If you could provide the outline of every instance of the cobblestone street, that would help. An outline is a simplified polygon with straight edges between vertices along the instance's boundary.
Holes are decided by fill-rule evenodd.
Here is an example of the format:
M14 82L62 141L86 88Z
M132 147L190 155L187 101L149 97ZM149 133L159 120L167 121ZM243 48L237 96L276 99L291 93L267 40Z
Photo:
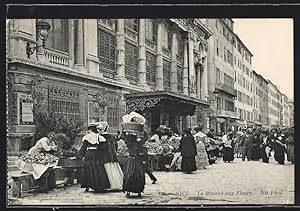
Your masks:
M130 205L137 204L142 205L151 204L155 205L166 204L254 204L289 204L294 203L294 165L287 163L284 165L278 165L273 160L268 164L257 161L243 161L239 158L232 163L224 163L219 159L216 165L209 166L207 170L199 170L192 174L184 174L181 172L153 172L158 179L157 184L152 184L148 176L146 176L146 183L145 192L141 199L133 198L126 198L124 193L120 192L100 193L86 192L78 185L61 188L47 193L41 193L28 195L13 202L14 205L91 205Z

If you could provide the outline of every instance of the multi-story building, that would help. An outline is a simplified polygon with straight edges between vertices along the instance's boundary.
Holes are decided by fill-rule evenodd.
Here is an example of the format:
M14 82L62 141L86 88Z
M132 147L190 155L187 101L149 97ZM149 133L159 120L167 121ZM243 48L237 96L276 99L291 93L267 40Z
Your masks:
M282 94L282 124L284 127L288 127L289 125L289 110L288 97L284 94Z
M258 127L259 126L268 127L268 81L262 76L255 71L253 71L253 105L254 121Z
M252 64L252 54L249 50L243 43L236 34L234 41L235 51L234 49L235 71L235 87L237 90L237 97L235 101L236 111L239 117L239 121L238 119L239 126L244 126L253 127L254 125L253 121L254 119L253 115L254 111L253 109L254 107L253 93L254 93L253 79Z
M210 99L212 99L212 108L215 112L215 121L211 121L215 123L212 127L216 126L217 133L224 133L226 130L235 126L235 119L237 119L234 103L234 99L237 95L237 91L234 86L234 46L233 42L235 35L233 31L233 23L232 19L228 18L226 19L208 19L207 22L209 28L214 34L212 38L214 38L209 40L208 60L208 74L209 78L208 87L208 91Z
M276 85L274 85L269 79L268 82L268 94L269 98L268 102L269 114L269 125L272 127L280 127L281 125L281 98L282 100L281 94Z
M289 100L288 102L289 116L289 125L290 127L294 126L294 104L293 100Z
M9 107L8 122L8 133L9 151L19 151L22 140L31 138L35 131L33 107L39 111L52 112L67 118L83 119L86 124L93 119L97 121L104 120L108 121L112 133L120 129L121 116L133 111L143 114L147 120L147 131L152 132L161 124L172 126L177 126L180 130L204 120L204 124L208 123L204 110L209 107L207 86L208 80L207 62L208 40L212 33L204 23L195 19L67 19L49 19L43 21L32 19L9 20L7 31L8 35L8 103ZM48 35L46 30L38 31L37 27L47 25L45 21L51 26ZM226 100L226 108L232 110L232 97L228 104ZM230 73L226 80L226 84L234 84L227 80L233 77ZM42 38L47 38L44 46ZM30 46L37 46L36 51ZM232 86L229 91L234 92Z

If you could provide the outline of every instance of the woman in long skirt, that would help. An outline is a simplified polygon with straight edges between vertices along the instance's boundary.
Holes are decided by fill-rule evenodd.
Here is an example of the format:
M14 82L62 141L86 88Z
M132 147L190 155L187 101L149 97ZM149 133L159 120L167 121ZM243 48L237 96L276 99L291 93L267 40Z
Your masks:
M126 133L125 135L125 139L124 140L128 148L129 155L125 169L124 173L123 186L123 192L126 192L126 197L130 197L130 193L138 193L137 197L141 197L141 193L144 192L145 180L145 170L143 162L143 156L144 151L143 146L144 141L136 135L134 134L130 134Z
M255 132L253 136L253 143L251 157L252 160L257 161L260 159L261 159L262 155L260 154L262 154L261 149L260 136L259 132Z
M117 158L117 149L118 147L116 138L112 135L107 133L107 130L109 126L107 122L99 122L97 128L99 134L103 136L106 140L106 146L107 144L106 150L104 154L104 167L106 171L110 184L110 189L113 190L120 190L122 189L123 177L123 173Z
M224 146L223 151L223 161L226 162L230 162L234 160L234 155L232 139L233 138L232 135L231 129L229 129L226 134L222 137Z
M294 133L293 129L289 129L291 130L287 139L286 138L287 152L287 160L293 164L294 162Z
M279 162L277 163L283 165L284 165L285 155L285 150L287 149L285 149L283 136L279 135L279 137L278 135L276 140L275 138L274 149L274 153L275 153L274 155L275 161Z
M191 129L189 128L190 129L185 129L183 132L183 136L181 140L180 141L179 152L180 150L182 158L181 165L181 170L185 173L190 173L197 170L196 164L195 157L197 154L196 144L194 138L191 133Z
M197 154L195 157L197 169L206 169L206 166L209 166L209 162L208 155L206 151L206 148L204 142L207 137L204 133L201 132L202 128L198 127L195 127L193 131L194 135L193 135L195 140L197 152Z
M90 188L97 192L101 192L105 190L110 188L110 184L104 167L104 157L107 147L105 138L99 135L96 128L97 124L96 123L92 123L88 125L89 133L83 137L83 144L79 152L79 157L84 159L84 165L80 179L81 187L86 189L84 191L88 192Z

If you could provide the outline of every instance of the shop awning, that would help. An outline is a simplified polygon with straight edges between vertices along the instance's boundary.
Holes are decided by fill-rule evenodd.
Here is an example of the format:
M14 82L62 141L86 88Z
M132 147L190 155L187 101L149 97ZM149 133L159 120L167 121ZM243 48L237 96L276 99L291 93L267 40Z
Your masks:
M217 117L217 122L220 123L224 123L226 120L223 118L221 118Z
M148 92L137 92L133 93L125 94L127 109L128 112L135 111L142 111L148 108L152 108L158 106L163 106L168 109L169 108L178 111L178 113L183 114L191 115L194 113L196 106L208 108L210 104L206 101L190 97L191 96L181 95L173 92L167 91L152 91Z

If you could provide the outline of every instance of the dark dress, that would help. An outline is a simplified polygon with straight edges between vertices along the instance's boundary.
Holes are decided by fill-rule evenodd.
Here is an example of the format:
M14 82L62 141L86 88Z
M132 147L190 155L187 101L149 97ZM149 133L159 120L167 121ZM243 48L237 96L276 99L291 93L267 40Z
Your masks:
M224 144L223 153L223 161L228 162L233 161L234 159L234 144L232 138L232 136L228 135L226 136L228 137L222 137L226 140L223 140Z
M259 134L254 134L253 137L253 144L252 148L251 159L257 161L260 159L261 159L262 155L260 154L262 154L260 145L261 145Z
M137 142L136 140L136 136L131 135L127 135L124 140L128 148L128 152L129 154L127 162L124 173L123 186L123 192L128 191L126 192L140 193L144 191L145 181L145 171L143 163L143 154L144 150L143 147L143 143Z
M262 154L261 154L263 162L268 163L269 161L269 156L266 151L266 148L269 147L268 138L263 136L262 138L261 136L262 142L261 140L262 144L261 151ZM265 142L264 140L265 138Z
M197 170L196 164L195 157L197 154L196 144L193 136L192 135L188 135L184 137L180 140L179 152L180 150L182 158L181 168L183 172L190 173Z
M84 188L91 188L95 190L96 191L102 191L102 190L110 188L110 184L104 167L104 156L106 149L107 151L107 146L105 142L101 142L98 144L92 144L86 140L84 140L81 148L79 152L79 156L80 158L84 157L84 166L81 172L81 177L79 182L81 183L81 187ZM96 149L87 149L92 147Z
M292 134L293 135L288 135L290 136L286 139L287 149L287 160L292 163L294 163L294 135Z
M274 158L278 163L279 164L283 165L284 164L285 156L285 148L283 138L280 140L279 139L280 136L277 136L277 139L275 139L274 149L275 155L274 153Z

